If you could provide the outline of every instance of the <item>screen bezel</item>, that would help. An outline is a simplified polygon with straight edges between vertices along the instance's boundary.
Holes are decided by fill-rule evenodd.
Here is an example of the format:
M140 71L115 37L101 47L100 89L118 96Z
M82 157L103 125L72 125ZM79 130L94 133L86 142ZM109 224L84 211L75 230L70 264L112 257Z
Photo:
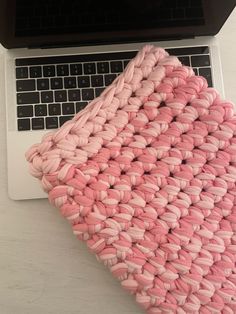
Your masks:
M50 35L46 36L24 37L14 37L15 27L14 19L15 5L15 0L0 0L0 20L0 41L2 45L9 49L12 48L24 48L29 47L33 48L76 46L111 44L141 42L156 41L188 38L192 38L196 36L205 36L217 34L224 23L232 11L236 4L236 0L217 1L217 6L227 6L227 10L220 12L224 12L218 25L209 24L207 28L203 25L193 28L188 26L186 27L174 27L170 33L170 28L155 29L135 30L98 32L82 34ZM205 7L205 9L210 12L210 8ZM204 5L208 6L206 0Z

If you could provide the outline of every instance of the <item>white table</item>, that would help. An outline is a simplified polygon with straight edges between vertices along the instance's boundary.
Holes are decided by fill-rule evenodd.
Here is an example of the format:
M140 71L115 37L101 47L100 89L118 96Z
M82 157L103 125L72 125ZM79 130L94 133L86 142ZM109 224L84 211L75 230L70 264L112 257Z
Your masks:
M87 250L84 244L80 243L72 234L70 226L60 215L56 209L51 207L46 200L18 201L13 201L8 198L7 191L5 130L4 85L4 74L2 68L3 59L0 55L0 314L86 314L94 313L103 314L137 314L142 312L135 303L132 297L122 290L119 284L109 273ZM218 35L221 50L223 73L226 99L236 102L236 9L232 14ZM0 53L4 50L0 46Z

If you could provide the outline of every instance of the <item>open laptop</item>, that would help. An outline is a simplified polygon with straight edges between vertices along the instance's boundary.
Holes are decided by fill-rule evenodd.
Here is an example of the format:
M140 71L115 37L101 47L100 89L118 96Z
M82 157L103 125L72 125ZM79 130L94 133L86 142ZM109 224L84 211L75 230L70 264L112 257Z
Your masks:
M89 101L100 94L124 68L129 61L145 43L153 43L168 49L170 53L179 56L183 64L192 66L197 74L205 76L210 86L215 86L223 96L223 88L219 53L214 35L219 31L236 4L236 0L215 1L211 0L124 0L114 1L102 0L98 1L92 0L81 1L72 0L0 0L0 41L7 50L5 55L7 140L8 184L9 195L13 199L29 199L46 197L38 181L30 176L25 158L25 151L33 144L39 141L45 133L59 127L76 113L85 107Z

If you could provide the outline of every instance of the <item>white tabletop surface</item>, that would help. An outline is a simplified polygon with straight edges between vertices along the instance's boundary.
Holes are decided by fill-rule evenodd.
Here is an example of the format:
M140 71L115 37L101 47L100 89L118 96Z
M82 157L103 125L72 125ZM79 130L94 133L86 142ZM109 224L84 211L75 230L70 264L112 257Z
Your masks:
M143 313L135 303L133 297L128 295L102 264L98 264L95 257L88 252L84 244L80 243L72 234L70 226L60 215L57 209L50 206L47 200L17 201L9 200L7 192L6 157L4 87L3 59L1 55L5 52L0 45L0 314L88 314L92 313L105 314L139 314ZM218 35L220 46L226 99L236 102L236 11L235 9Z

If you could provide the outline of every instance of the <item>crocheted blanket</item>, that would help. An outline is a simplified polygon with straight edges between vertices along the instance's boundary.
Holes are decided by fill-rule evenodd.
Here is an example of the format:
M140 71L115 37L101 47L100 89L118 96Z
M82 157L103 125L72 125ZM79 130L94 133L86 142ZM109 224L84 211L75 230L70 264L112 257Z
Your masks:
M95 99L82 111L56 131L46 135L40 144L34 145L26 154L32 175L40 180L44 189L48 193L50 202L61 210L62 215L68 219L72 226L74 234L81 240L86 241L88 246L121 282L121 286L136 296L136 300L149 314L164 313L197 313L208 314L217 313L232 314L236 313L236 132L236 119L232 104L221 99L216 90L208 87L205 78L196 76L191 68L182 65L176 56L171 56L163 49L146 45L128 65L125 70L99 97Z

